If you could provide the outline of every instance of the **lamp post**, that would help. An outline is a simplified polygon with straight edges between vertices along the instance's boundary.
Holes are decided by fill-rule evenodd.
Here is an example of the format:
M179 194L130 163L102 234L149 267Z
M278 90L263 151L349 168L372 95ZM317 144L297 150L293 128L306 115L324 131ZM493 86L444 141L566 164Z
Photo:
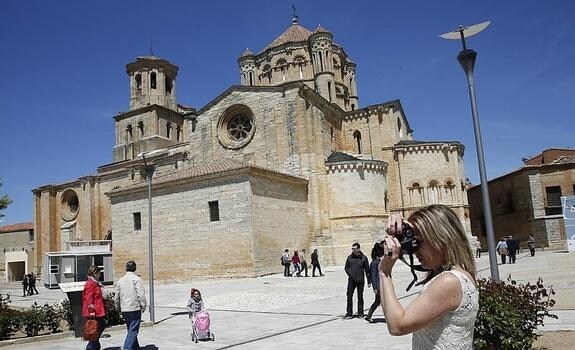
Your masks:
M492 219L488 187L483 150L481 134L475 92L475 85L473 75L473 71L477 53L466 47L465 38L470 37L484 30L490 24L490 20L479 24L468 27L459 26L455 31L450 32L440 35L441 38L455 40L461 39L463 48L459 53L457 58L465 73L467 79L470 99L478 161L481 183L482 200L484 211L490 265L491 279L495 281L500 280L497 262L497 257L495 249L495 242Z
M144 163L144 167L148 184L148 261L150 301L150 306L149 310L150 316L150 321L155 325L155 307L154 290L153 249L153 241L152 218L152 178L155 171L155 164L147 164L146 156L166 151L166 148L149 152L143 152L137 155L138 157L142 156Z

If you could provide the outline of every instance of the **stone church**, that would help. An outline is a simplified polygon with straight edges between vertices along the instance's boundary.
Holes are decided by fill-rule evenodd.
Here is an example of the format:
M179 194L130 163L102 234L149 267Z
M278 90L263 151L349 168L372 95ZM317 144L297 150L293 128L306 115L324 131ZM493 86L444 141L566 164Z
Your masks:
M294 18L286 30L256 54L248 49L237 59L240 85L231 86L206 105L198 109L178 104L176 98L177 65L153 55L140 57L126 65L130 91L129 110L115 115L115 143L112 163L100 166L96 174L65 183L43 186L33 190L35 201L36 263L41 266L45 252L64 250L67 241L112 240L115 276L122 274L125 261L132 259L138 261L139 271L146 279L148 268L148 183L144 164L155 170L152 177L154 262L155 278L162 281L185 280L195 276L214 277L248 277L280 272L279 258L283 250L317 249L324 265L343 264L353 242L360 242L365 253L380 238L389 214L399 212L406 215L425 204L442 203L454 208L469 233L468 206L463 164L464 146L458 141L417 141L399 99L368 106L360 106L356 78L356 65L330 31L319 26L311 32Z

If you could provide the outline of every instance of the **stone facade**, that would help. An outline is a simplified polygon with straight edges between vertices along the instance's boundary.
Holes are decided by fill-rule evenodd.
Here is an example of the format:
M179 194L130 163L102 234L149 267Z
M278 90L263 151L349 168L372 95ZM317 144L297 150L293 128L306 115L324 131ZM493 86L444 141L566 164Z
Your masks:
M142 274L147 268L147 197L144 165L154 166L154 239L157 279L172 280L192 275L213 276L253 276L280 271L279 256L285 248L293 250L318 248L323 264L343 264L353 242L360 242L367 250L379 238L389 215L398 212L406 215L421 206L433 203L444 203L454 208L468 229L466 188L463 184L463 145L455 141L413 141L413 132L399 100L359 108L355 75L356 65L333 40L333 34L320 27L312 33L294 21L288 29L257 55L248 50L238 59L241 85L230 87L200 109L178 105L175 100L176 66L155 56L140 57L127 66L130 83L130 110L115 116L116 136L112 163L98 168L98 174L69 183L36 188L35 226L38 230L38 258L46 251L60 249L68 234L81 239L113 238L115 272L121 272L126 259L137 258ZM218 222L206 221L210 202L218 201L221 216ZM140 229L134 230L135 213L139 213ZM234 245L237 250L218 252L223 241L225 250ZM152 71L156 78L156 89L151 88ZM237 261L229 261L229 256L237 256Z
M19 223L0 227L0 249L3 249L0 253L0 280L7 282L22 280L24 273L28 273L32 272L39 273L34 268L34 239L33 222L28 223Z
M575 160L573 150L552 149L544 151L540 154L532 158L524 160L525 165L519 169L492 180L488 183L493 220L494 232L496 240L502 236L510 234L521 241L522 246L525 247L529 234L533 234L538 247L546 247L566 249L566 238L561 206L560 197L575 194ZM481 192L481 186L473 186L468 191L472 227L472 231L482 242L482 246L486 248L486 233Z

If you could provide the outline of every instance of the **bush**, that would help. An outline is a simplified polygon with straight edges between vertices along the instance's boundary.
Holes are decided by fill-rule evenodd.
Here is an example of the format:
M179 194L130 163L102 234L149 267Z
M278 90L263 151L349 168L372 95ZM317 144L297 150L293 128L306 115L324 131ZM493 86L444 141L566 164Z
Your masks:
M45 321L44 314L42 308L38 306L36 302L30 309L20 312L21 330L26 333L27 336L37 336L42 329L43 331Z
M474 333L474 346L476 350L489 349L531 349L533 342L539 337L535 332L538 326L543 324L543 318L548 317L557 319L556 315L549 313L548 308L553 307L555 302L551 297L556 294L552 287L544 287L542 278L540 276L536 283L519 284L509 276L506 284L504 281L496 282L486 279L478 280L479 300L479 308Z
M58 305L52 305L44 304L42 307L43 326L48 329L51 333L59 333L63 331L62 329L63 311L62 307Z
M0 293L0 340L9 339L12 334L20 329L20 322L19 311L10 309L8 308L8 304L11 303L10 295L8 293L5 297Z
M120 325L125 323L120 311L116 307L114 301L115 292L112 292L105 296L105 306L106 312L105 321L106 327L108 327L116 325Z
M63 300L60 306L62 311L62 319L66 321L68 326L68 330L74 330L74 325L73 316L69 300L65 299L66 300Z

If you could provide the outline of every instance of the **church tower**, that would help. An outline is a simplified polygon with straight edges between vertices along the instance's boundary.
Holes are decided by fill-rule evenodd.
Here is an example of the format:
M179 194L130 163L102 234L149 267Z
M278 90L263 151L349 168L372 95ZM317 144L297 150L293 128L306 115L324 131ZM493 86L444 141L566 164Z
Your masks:
M253 53L247 48L237 61L240 67L240 77L241 85L251 86L255 86L255 58Z
M137 61L127 64L126 66L130 81L130 111L147 106L156 104L169 109L176 110L176 98L175 83L178 67L170 63L166 60L151 55L137 57Z
M334 73L332 67L332 41L333 37L331 33L320 26L318 26L314 33L310 36L309 41L312 53L312 58L315 75L314 74L315 90L327 100L331 102L335 102L335 84Z

